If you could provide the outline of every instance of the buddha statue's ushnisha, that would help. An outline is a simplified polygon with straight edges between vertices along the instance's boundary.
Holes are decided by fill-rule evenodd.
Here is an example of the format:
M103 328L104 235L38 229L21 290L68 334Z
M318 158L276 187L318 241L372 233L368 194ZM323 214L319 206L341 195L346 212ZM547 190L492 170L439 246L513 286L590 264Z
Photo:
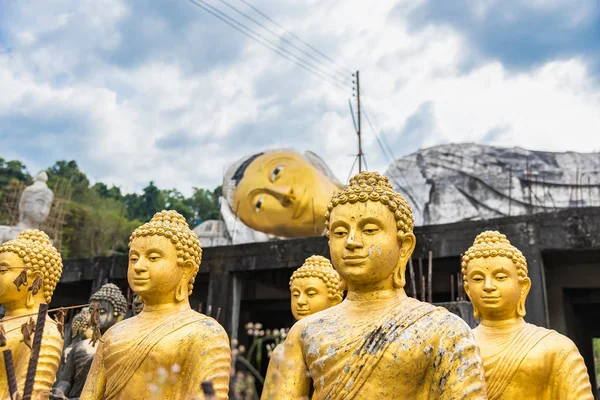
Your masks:
M56 395L63 394L70 398L78 398L81 394L97 348L88 333L90 326L90 310L86 307L82 312L82 319L73 322L74 336L79 339L69 348L69 355L65 349L62 363L57 376L57 382L53 388ZM111 283L107 283L90 297L90 303L97 303L98 327L101 333L105 333L108 329L123 319L127 311L127 301L118 287Z
M39 229L44 221L48 218L54 197L52 190L47 187L48 176L45 171L41 171L35 178L33 184L25 188L21 195L19 203L18 221L15 226L0 226L0 243L14 239L23 231L29 229Z
M347 286L347 298L340 304L300 320L291 329L284 343L283 360L266 380L262 400L299 399L309 396L312 386L315 390L314 398L322 400L394 399L486 399L485 382L480 355L471 331L461 319L445 310L409 297L404 293L406 265L416 245L411 209L405 199L393 190L387 178L375 173L363 172L353 177L348 185L331 199L326 217L331 258L333 265Z
M223 187L223 194L229 208L247 226L257 231L281 237L302 237L323 235L325 224L324 214L330 198L339 188L339 184L325 163L315 154L311 152L299 153L295 151L282 149L268 151L243 158L231 166L225 175Z
M36 322L40 305L49 303L62 272L62 260L60 254L51 244L49 237L43 232L36 230L24 230L14 239L0 245L0 301L6 308L5 317L0 321L6 332L7 344L2 350L10 349L13 357L19 393L23 393L27 370L31 354L30 343L24 338L21 327L31 319ZM56 323L48 316L45 322L43 335L34 383L33 398L48 395L54 382L59 365L63 346L63 338ZM9 399L7 379L0 379L0 399ZM7 377L3 357L0 363L0 376Z
M526 260L522 253L508 241L505 235L495 231L486 231L477 236L472 247L463 255L462 270L465 291L473 303L476 318L482 321L474 331L475 338L480 348L486 376L488 396L489 400L512 399L567 400L580 400L593 399L592 390L584 361L574 343L566 337L554 331L526 323L523 318L526 314L525 302L531 286Z
M217 399L224 400L228 398L228 388L231 357L228 337L223 328L213 319L190 309L189 298L201 260L201 247L198 239L189 228L184 217L174 211L162 211L154 215L151 221L136 229L130 239L128 281L133 291L143 297L144 307L140 314L116 324L103 335L82 393L80 400L145 399L159 398L166 400L176 400L202 396L201 382L212 381ZM170 371L177 376L166 379L160 378L160 371Z

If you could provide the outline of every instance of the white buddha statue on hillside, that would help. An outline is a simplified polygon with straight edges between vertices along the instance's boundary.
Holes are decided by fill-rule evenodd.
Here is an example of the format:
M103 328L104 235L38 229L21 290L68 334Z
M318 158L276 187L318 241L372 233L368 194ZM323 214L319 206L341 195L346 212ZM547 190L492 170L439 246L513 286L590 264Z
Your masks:
M47 186L48 177L45 171L41 171L35 178L33 184L24 189L19 202L19 218L16 226L4 226L0 225L0 243L15 239L21 232L27 229L39 229L43 222L48 218L54 197L53 192Z

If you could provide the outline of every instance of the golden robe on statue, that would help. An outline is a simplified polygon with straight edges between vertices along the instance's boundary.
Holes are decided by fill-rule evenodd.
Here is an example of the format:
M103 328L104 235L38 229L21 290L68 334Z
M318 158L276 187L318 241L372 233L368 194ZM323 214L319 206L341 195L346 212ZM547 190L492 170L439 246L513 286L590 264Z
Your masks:
M482 352L489 400L529 399L546 400L592 400L593 397L584 361L574 343L566 337L554 331L523 322L517 325L490 328L483 325L478 326L474 331Z
M201 393L201 383L207 380L213 383L217 400L227 400L230 365L229 351L229 340L223 328L213 319L190 309L176 314L166 314L161 320L155 315L149 316L144 313L116 324L103 335L101 344L96 354L80 400L91 399L137 399L158 398L169 400L176 400L198 397ZM159 368L163 369L174 378L161 385ZM181 365L168 365L172 359L185 360ZM139 387L147 388L141 393Z
M40 351L34 384L34 397L40 395L42 399L49 393L55 380L56 374L62 353L63 343L63 339L58 329L56 322L47 316L44 328L44 333ZM21 326L31 318L27 316L25 317L11 319L2 323L6 329L7 345L1 350L10 349L12 353L18 390L21 395L23 393L27 371L31 354L31 350L22 340ZM7 383L0 385L0 399L10 399ZM0 354L0 375L5 383L6 381L6 372L4 360L4 356ZM38 318L35 315L34 321Z
M315 400L371 400L376 393L378 399L485 399L485 385L479 352L471 331L464 321L444 309L406 297L363 302L356 308L349 299L339 305L306 318L301 334L301 342L305 361L315 388ZM381 382L387 382L383 388Z

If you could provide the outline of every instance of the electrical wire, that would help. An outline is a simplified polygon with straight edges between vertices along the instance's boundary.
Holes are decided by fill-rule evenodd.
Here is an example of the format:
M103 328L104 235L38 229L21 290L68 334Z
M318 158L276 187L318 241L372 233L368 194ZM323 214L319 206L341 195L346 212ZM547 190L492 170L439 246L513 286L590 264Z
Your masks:
M280 28L285 32L290 35L321 56L345 72L351 74L354 72L338 64L332 59L308 43L303 40L295 34L287 29L267 15L255 6L245 0L238 0L245 4L259 14L272 23Z
M346 93L348 89L331 80L317 71L315 71L312 65L300 59L296 56L288 51L280 47L256 32L209 4L203 0L187 0L191 3L201 8L239 32L281 56L294 63L298 66L310 73L324 80L333 86ZM286 55L285 53L289 54L290 56Z
M315 57L310 53L306 51L295 45L295 44L264 25L263 24L231 4L225 0L218 0L223 4L250 21L261 27L273 35L278 39L286 43L298 51L320 64L327 66L327 64ZM343 84L349 83L341 79L337 76L332 75L328 75L333 79ZM319 68L319 70L325 74L328 74L328 72ZM333 72L338 74L334 68Z

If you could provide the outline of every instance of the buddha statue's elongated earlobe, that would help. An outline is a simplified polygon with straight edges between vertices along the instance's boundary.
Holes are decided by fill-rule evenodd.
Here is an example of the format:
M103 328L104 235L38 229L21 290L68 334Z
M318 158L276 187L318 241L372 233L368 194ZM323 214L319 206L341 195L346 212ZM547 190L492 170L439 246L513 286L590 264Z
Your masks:
M404 287L406 282L405 279L405 272L404 274L405 266L404 268L400 266L394 273L393 280L394 289L395 288L402 288Z
M524 293L522 293L517 305L517 315L521 318L523 318L526 314L526 310L525 305L526 297Z
M30 290L28 290L27 293L26 297L25 304L27 308L33 308L35 303L34 298L33 292Z
M185 300L188 288L188 287L187 283L180 283L177 288L175 294L175 298L177 302L181 302Z

